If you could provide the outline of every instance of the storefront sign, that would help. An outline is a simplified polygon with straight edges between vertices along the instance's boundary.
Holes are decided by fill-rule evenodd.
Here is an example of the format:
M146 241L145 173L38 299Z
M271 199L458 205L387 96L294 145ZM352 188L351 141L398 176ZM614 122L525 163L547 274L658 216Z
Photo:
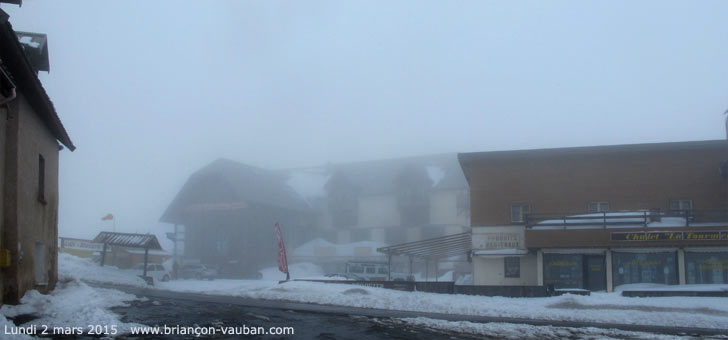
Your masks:
M704 240L709 241L728 240L728 231L700 231L678 232L665 232L662 231L658 232L613 232L610 236L611 241L685 241Z
M485 237L485 245L484 249L520 249L524 248L522 242L523 238L521 233L487 233L482 235Z
M95 251L103 251L103 243L96 243L92 241L88 240L77 239L69 238L65 238L61 237L61 248L82 250Z

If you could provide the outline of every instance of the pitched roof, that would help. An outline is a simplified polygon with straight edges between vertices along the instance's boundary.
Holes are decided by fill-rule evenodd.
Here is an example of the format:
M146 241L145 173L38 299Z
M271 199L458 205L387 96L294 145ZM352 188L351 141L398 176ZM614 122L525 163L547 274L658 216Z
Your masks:
M94 239L93 241L99 243L105 243L108 245L114 245L127 247L146 248L157 250L162 250L161 246L155 235L147 234L122 233L114 232L100 232Z
M335 176L341 176L361 190L360 195L373 195L388 194L395 191L395 181L409 165L422 169L430 178L433 190L467 189L468 187L456 154L451 153L391 159L332 164L316 168L283 170L279 171L289 178L289 183L304 197L315 194L319 197L325 196L324 187L327 181ZM311 177L305 186L299 185L290 179L299 179L305 175ZM316 184L323 187L319 188L311 187Z
M5 12L0 9L0 64L4 70L8 71L12 77L12 81L16 84L18 92L22 93L26 98L36 113L41 119L56 139L71 150L75 150L75 147L67 133L55 109L53 104L37 76L36 72L33 68L21 44L17 35L10 24L7 20L8 16Z
M276 172L251 166L225 159L219 159L192 174L160 219L161 222L180 223L186 213L200 211L245 209L250 205L256 204L302 212L308 211L309 207L305 200L286 184L285 178Z

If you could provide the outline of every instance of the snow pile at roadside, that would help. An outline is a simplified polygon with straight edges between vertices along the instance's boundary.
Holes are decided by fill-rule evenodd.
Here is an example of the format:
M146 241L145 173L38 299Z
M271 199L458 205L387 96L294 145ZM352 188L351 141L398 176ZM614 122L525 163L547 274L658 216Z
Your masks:
M596 293L590 296L580 296L568 295L544 298L515 298L441 294L417 292L405 292L380 288L310 282L294 281L266 288L231 290L230 294L253 298L368 308L455 314L572 321L586 321L604 323L638 324L711 328L728 328L728 298L677 297L652 298L640 299L623 297L616 293Z
M116 327L119 334L128 333L130 328L139 325L121 322L116 314L107 309L118 306L127 306L127 302L138 299L133 295L110 289L93 288L78 280L59 282L58 286L50 294L44 295L35 290L28 291L21 300L19 305L4 305L0 307L1 323L8 317L13 317L26 314L32 314L39 317L20 326L37 325L38 332L42 332L43 324L51 329L55 327L81 327L84 333L88 332L88 325L108 325L110 332L112 324ZM13 322L5 321L9 328Z
M59 281L76 280L82 280L88 282L119 284L144 287L147 287L146 282L137 276L113 266L106 266L102 267L88 259L82 258L64 253L58 253L58 275Z
M576 328L545 326L537 326L522 324L498 323L475 323L464 321L448 321L420 317L397 319L402 323L442 331L449 331L474 335L485 338L515 340L527 338L532 339L567 339L582 338L606 340L617 339L673 340L692 339L692 337L672 336L668 335L595 328L591 327L585 328Z
M630 284L620 285L614 288L615 292L630 291L728 291L728 284L701 284L679 285L671 285L647 283L639 283L635 284Z
M318 278L325 279L323 270L318 266L309 262L304 262L302 263L290 264L288 268L292 278ZM260 270L262 276L261 280L268 281L278 281L286 279L286 274L282 273L277 267L271 267Z

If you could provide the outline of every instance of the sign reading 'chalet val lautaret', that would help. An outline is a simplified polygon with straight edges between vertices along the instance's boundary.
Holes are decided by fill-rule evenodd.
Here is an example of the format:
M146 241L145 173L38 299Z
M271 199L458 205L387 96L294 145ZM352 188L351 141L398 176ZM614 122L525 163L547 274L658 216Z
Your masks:
M689 231L685 232L681 231L676 232L668 231L658 231L654 232L613 232L610 237L611 241L693 241L697 240L714 241L728 240L728 231Z

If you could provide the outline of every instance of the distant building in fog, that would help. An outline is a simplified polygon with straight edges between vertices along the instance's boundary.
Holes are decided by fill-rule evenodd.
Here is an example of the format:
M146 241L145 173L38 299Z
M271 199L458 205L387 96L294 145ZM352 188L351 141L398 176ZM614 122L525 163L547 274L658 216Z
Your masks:
M62 148L59 142L71 150L75 149L37 75L38 70L48 71L48 53L45 34L14 32L4 11L0 10L0 190L0 303L17 303L26 291L34 289L44 293L52 291L57 281L58 174L59 152Z
M469 199L468 188L455 154L438 155L329 165L320 167L271 171L226 160L215 161L191 176L162 217L160 221L184 226L184 257L228 268L229 276L242 275L275 263L276 244L273 231L273 223L280 222L290 255L293 249L309 241L320 239L326 242L309 243L311 254L330 255L333 245L368 241L374 244L388 245L463 232L469 229ZM357 247L357 257L377 257L376 247Z

